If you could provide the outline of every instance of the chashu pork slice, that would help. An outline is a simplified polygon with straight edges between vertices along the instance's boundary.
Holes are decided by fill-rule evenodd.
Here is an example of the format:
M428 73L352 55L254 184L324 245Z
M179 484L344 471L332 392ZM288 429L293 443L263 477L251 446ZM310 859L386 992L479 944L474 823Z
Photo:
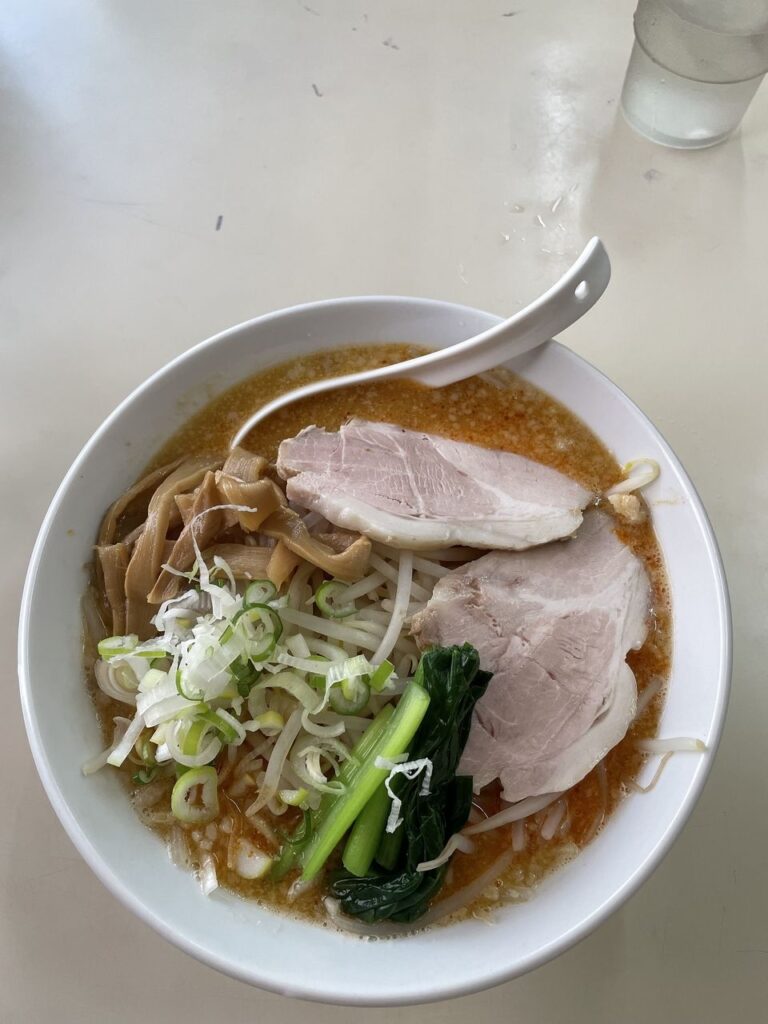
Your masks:
M280 444L277 465L278 472L287 482L287 498L321 514L332 523L399 548L424 549L450 544L503 549L522 549L572 534L582 521L582 510L593 496L578 483L555 470L515 454L493 450L387 424L353 419L334 433L312 426Z
M634 675L625 660L628 650L640 648L646 636L650 589L644 565L614 532L612 519L601 512L590 512L574 538L523 552L492 552L438 580L428 606L413 619L412 631L421 647L469 642L479 650L481 666L495 674L477 707L458 772L473 775L476 792L498 777L507 801L566 790L583 778L625 734L635 714L637 693Z

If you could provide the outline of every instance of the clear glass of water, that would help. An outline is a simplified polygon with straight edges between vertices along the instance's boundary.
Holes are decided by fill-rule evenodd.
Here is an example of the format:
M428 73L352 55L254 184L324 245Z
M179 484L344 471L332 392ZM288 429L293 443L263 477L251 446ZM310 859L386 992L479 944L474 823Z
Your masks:
M639 0L634 20L636 38L625 79L621 103L625 117L637 131L656 142L678 148L704 148L724 140L737 128L768 68L768 0Z

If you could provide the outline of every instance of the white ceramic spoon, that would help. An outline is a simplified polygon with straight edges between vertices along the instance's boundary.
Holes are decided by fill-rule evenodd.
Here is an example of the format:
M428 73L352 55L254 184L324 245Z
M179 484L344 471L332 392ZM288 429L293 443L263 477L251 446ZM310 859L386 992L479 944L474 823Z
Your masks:
M332 390L386 379L403 378L434 388L442 387L490 370L542 344L574 323L590 309L603 293L610 280L610 261L600 238L593 237L572 267L546 292L512 317L472 338L406 361L341 377L320 380L288 392L261 407L245 421L232 439L230 447L239 445L254 427L276 411L296 401Z

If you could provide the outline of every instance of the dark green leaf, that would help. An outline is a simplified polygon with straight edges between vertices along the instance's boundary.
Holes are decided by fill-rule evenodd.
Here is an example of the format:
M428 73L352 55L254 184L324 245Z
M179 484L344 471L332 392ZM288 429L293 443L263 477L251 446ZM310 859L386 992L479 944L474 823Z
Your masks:
M472 778L456 776L456 770L469 734L472 712L477 701L485 693L491 675L479 669L479 654L471 645L435 648L423 655L415 677L430 693L430 705L409 752L409 759L429 758L433 765L429 796L420 796L422 779L408 780L398 775L392 786L402 801L402 837L384 836L376 858L389 869L360 878L339 872L332 881L331 892L339 900L344 911L370 923L383 920L410 922L421 916L443 883L447 865L429 872L416 872L417 864L438 856L450 836L465 825L471 805Z

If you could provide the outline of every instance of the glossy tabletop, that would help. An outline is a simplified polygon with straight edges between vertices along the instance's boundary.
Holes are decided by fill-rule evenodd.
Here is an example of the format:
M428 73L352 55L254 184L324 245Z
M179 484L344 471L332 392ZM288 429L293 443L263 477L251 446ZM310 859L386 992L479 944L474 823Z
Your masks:
M482 994L421 1008L366 1011L365 1020L520 1022L762 1021L768 999L768 782L768 453L768 275L768 89L759 92L738 135L716 149L688 153L662 149L632 133L616 108L632 40L632 0L397 0L376 4L353 0L185 0L6 0L0 19L0 438L3 489L0 510L4 714L0 719L0 1021L15 1024L66 1022L201 1021L353 1024L362 1011L310 1005L261 992L219 975L170 946L120 906L76 855L42 793L24 737L15 678L15 631L23 576L39 522L66 467L106 414L144 377L194 342L259 313L311 299L354 294L391 293L444 298L503 314L516 310L559 276L592 234L602 236L613 259L613 280L603 300L562 339L627 390L665 434L697 484L718 535L731 585L735 631L735 683L722 747L704 796L677 845L640 893L581 945L531 975Z

